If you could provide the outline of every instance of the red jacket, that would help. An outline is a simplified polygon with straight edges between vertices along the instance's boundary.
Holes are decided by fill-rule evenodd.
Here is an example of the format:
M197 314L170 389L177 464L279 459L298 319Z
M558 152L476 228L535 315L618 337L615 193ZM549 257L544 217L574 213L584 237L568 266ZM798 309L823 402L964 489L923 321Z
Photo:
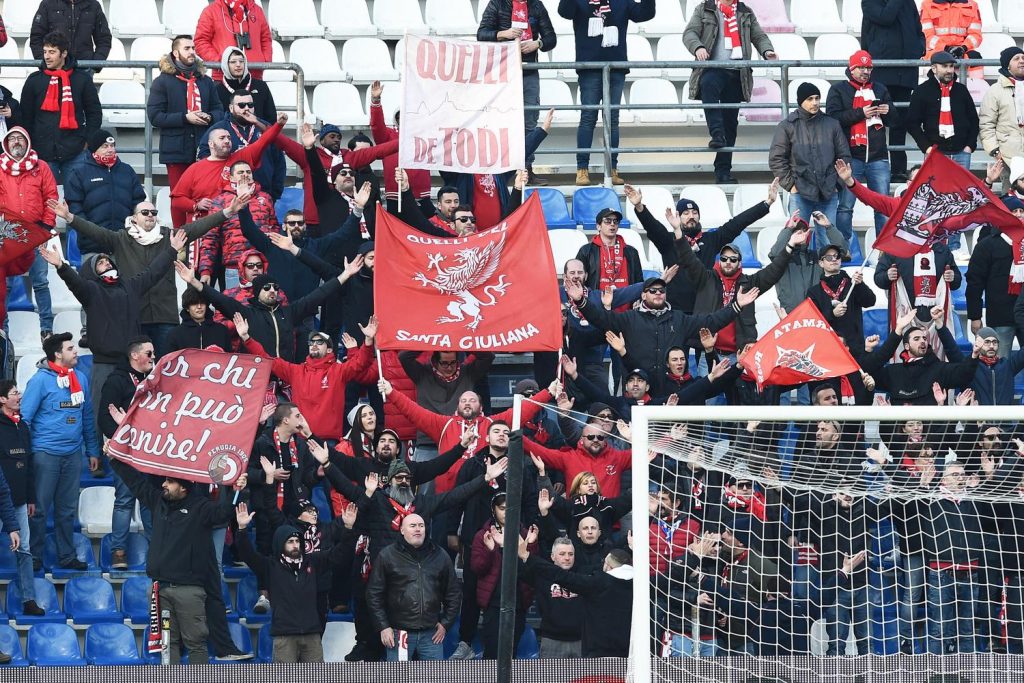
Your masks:
M439 453L445 453L461 441L463 431L475 423L478 440L473 442L466 448L465 455L446 472L435 479L435 490L439 493L447 492L453 488L459 471L463 463L477 452L492 422L499 420L511 424L512 408L491 416L478 415L474 420L467 421L457 415L442 415L423 408L407 396L397 391L393 391L388 397L388 402L393 402L397 410L405 415L415 426L437 444ZM521 420L524 422L532 420L540 410L543 404L552 399L549 391L544 389L533 397L533 402L523 403Z
M332 352L322 359L306 358L302 364L291 363L278 358L273 358L272 373L291 386L292 398L306 418L311 430L316 437L323 439L341 439L344 427L344 414L340 407L344 405L345 384L372 363L374 357L370 346L362 345L344 363L339 363ZM270 357L259 342L250 337L244 344L246 351L265 357Z
M253 0L248 0L248 18L240 25L233 21L231 13L224 0L216 0L202 11L194 35L195 48L200 58L209 64L220 64L224 48L237 45L235 33L248 33L251 48L244 50L247 62L273 62L272 39L268 21L261 7ZM221 81L223 77L221 70L211 70L214 81ZM251 70L254 79L263 79L263 70Z
M382 106L378 103L370 105L370 121L371 133L375 143L379 145L389 141L398 140L399 134L397 130L389 127L385 123ZM431 197L431 182L430 171L422 169L407 169L410 188L416 199L427 198ZM394 177L398 162L398 156L397 152L383 157L385 198L398 200L398 187Z
M601 495L607 498L615 498L621 494L621 476L623 471L631 469L632 453L628 450L617 450L610 447L606 443L604 448L597 456L593 456L581 447L564 450L547 449L528 438L524 438L524 448L529 454L539 456L546 466L562 471L567 482L572 482L577 474L586 471L592 472L598 481ZM528 420L524 415L523 420Z
M198 271L200 275L212 275L218 266L222 264L225 269L236 269L241 256L254 248L243 235L238 215L212 228L202 237L199 252ZM255 183L255 193L248 206L249 211L256 226L264 233L280 232L273 199ZM227 188L213 199L213 212L225 209L238 194L234 189Z
M484 532L494 526L494 522L490 520L476 533L473 540L470 567L477 578L476 597L478 606L482 609L487 608L493 595L498 589L501 576L501 571L503 548L496 545L493 550L488 549L483 540ZM530 584L520 580L518 586L520 604L519 608L524 609L531 604L533 596L533 588ZM529 545L530 553L536 553L538 549L537 543ZM526 538L526 528L521 528L520 535Z
M31 170L15 175L0 170L0 208L5 217L15 222L26 223L41 222L51 227L55 225L55 213L45 205L48 199L58 200L57 184L47 162L39 159ZM10 132L18 131L25 135L31 150L32 140L22 127L14 127ZM7 149L6 136L3 142L3 150Z
M854 186L849 188L854 197L877 212L886 216L891 216L898 208L901 198L889 196L874 192L862 184L858 181L854 180Z
M651 575L665 573L670 562L684 556L688 546L700 533L700 523L693 519L680 516L672 524L662 520L652 519L650 526L650 541L649 554Z
M396 391L411 397L415 403L417 391L415 383L410 379L399 361L397 351L381 351L381 362L384 372L384 378L388 380ZM384 406L385 423L387 428L395 431L403 442L415 440L417 430L415 425L402 413L395 406L394 401L385 401ZM375 387L380 378L377 366L375 363L353 381L368 386Z

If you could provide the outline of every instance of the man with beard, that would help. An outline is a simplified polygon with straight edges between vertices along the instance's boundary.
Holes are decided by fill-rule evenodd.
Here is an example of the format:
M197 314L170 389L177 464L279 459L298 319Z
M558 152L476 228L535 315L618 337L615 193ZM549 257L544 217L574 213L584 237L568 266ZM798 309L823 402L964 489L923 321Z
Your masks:
M863 280L863 270L858 268L852 276L842 269L841 260L843 249L840 245L832 244L822 249L818 262L821 273L820 281L808 289L806 295L819 310L825 320L850 348L855 348L864 343L863 322L863 309L873 307L877 299L875 293Z
M327 553L322 551L304 552L302 535L293 525L281 525L274 531L270 554L263 554L255 550L246 530L257 511L249 512L245 502L238 504L236 512L237 523L236 548L240 557L256 575L259 582L267 586L274 597L275 608L271 616L270 628L273 641L273 663L323 663L322 635L317 605L319 577L329 570Z
M323 441L336 442L341 439L344 426L344 415L336 408L344 396L347 383L367 369L373 362L373 347L378 321L372 315L365 326L359 325L365 337L365 343L349 353L346 362L340 363L335 355L332 338L324 332L314 331L308 334L308 355L301 364L288 362L278 357L272 358L272 373L291 387L292 399L308 418L310 430L315 437ZM249 324L240 313L235 313L233 320L237 334L241 339L247 352L263 356L268 355L260 343L249 335Z
M581 472L595 472L602 495L612 499L620 495L622 473L632 467L631 450L616 450L609 447L607 443L608 436L595 424L586 424L575 448L568 450L555 450L546 448L528 439L524 439L524 450L531 455L539 457L547 467L562 471L567 482L571 482Z
M383 479L374 471L365 477L363 486L354 484L329 460L326 452L314 451L314 455L321 464L328 479L344 496L360 505L360 514L357 529L368 537L369 562L372 566L380 552L399 538L398 531L403 520L414 512L428 521L437 513L454 508L484 489L507 469L508 461L504 458L488 465L483 476L444 493L430 494L414 489L412 471L409 464L399 459L392 460ZM351 661L368 658L372 660L379 647L373 634L366 605L360 594L366 585L361 582L354 586L353 595L356 605L355 617L357 632L357 644L346 660ZM476 433L466 430L454 449L461 458L469 445L476 441Z
M902 340L904 346L903 363L888 363L873 374L878 390L888 392L893 405L937 405L932 386L935 382L944 389L963 389L970 385L977 372L978 360L985 340L975 336L971 357L961 362L941 361L931 349L926 331L919 328L911 328L903 333ZM943 327L938 333L951 359L954 353L961 357L949 330ZM883 348L894 352L900 336L893 343L888 339Z
M700 221L700 209L696 202L683 198L678 201L674 211L671 207L665 208L665 216L673 231L669 232L661 222L643 204L641 193L630 185L625 185L626 196L633 205L636 216L661 255L666 267L678 261L677 250L673 243L685 238L689 243L692 251L706 268L712 268L722 248L733 241L748 227L767 215L778 196L778 183L773 181L769 188L767 198L740 213L717 229L705 230ZM672 308L692 314L696 293L694 286L685 278L673 278L668 289L668 300Z
M401 538L381 552L371 574L366 596L380 641L387 650L386 661L411 660L443 660L443 640L454 624L462 597L454 566L447 554L427 538L425 520L420 514L407 514L400 522Z
M974 392L978 405L1015 405L1014 392L1015 377L1024 367L1024 350L1011 350L1003 358L1001 341L997 330L986 326L975 332L976 345L979 339L981 344L977 357L978 362L970 387ZM957 354L950 354L950 360L955 361L964 359L957 348Z
M153 486L149 477L118 460L112 460L112 470L128 486L141 503L153 512L153 529L146 564L147 575L155 580L154 589L158 592L160 609L170 611L170 656L172 664L179 664L182 643L188 652L190 664L204 664L208 662L207 638L208 632L205 610L206 593L203 586L209 572L216 571L216 565L210 561L213 545L213 528L227 524L234 514L230 504L230 496L223 496L217 501L193 491L195 483L166 476L160 487ZM248 481L244 472L233 485L235 491L243 491Z
M588 288L603 291L608 288L618 289L641 282L643 278L643 269L637 248L627 244L622 236L618 234L622 213L616 208L604 208L598 212L595 219L597 232L591 242L581 247L575 258L582 262L587 275L585 284Z
M971 154L978 145L979 119L972 95L964 84L957 82L957 59L948 52L940 51L933 54L930 59L931 69L926 80L918 85L912 93L906 118L906 127L923 154L933 146L937 146L938 151L968 170L971 164Z

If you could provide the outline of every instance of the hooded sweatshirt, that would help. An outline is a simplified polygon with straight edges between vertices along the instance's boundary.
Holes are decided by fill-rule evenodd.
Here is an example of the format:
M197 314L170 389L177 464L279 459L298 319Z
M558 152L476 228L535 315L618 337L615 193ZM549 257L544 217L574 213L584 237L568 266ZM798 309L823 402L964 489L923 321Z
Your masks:
M27 130L18 125L9 130L0 143L4 155L0 161L0 203L5 219L28 223L40 222L50 226L56 225L55 213L47 207L46 201L50 199L58 200L57 185L48 164L40 158L34 157L33 141ZM23 134L27 140L26 156L20 160L10 157L9 138L14 131Z
M217 93L226 112L233 93L242 90L247 90L252 94L254 103L254 113L256 117L266 121L274 121L277 117L277 108L271 91L264 81L254 77L248 67L248 60L242 50L233 45L225 48L221 57L221 71L222 77L217 84ZM229 76L228 61L234 54L240 54L245 60L245 67L242 75L238 80Z

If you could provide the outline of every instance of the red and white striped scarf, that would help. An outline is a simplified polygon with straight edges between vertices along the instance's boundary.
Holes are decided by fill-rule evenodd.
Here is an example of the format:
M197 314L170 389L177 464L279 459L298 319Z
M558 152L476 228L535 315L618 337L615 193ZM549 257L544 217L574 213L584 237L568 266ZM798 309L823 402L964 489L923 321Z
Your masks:
M949 138L953 137L955 128L951 107L951 101L950 97L952 88L954 83L952 81L946 84L939 83L941 94L941 101L939 117L939 135L943 138Z
M7 174L15 177L24 172L31 171L37 166L39 161L38 155L34 149L30 149L19 161L15 159L6 152L0 154L0 171Z
M73 69L65 69L51 70L45 69L43 72L50 77L48 88L40 110L52 112L60 111L59 130L74 130L79 128L71 88L70 79Z
M1000 233L1000 237L1010 245L1012 254L1012 261L1008 281L1008 294L1015 295L1019 295L1024 284L1024 240L1014 240L1004 233Z
M868 143L868 125L876 129L881 128L882 124L880 117L875 116L854 123L851 127L849 143L851 147L866 147ZM851 80L850 84L855 90L852 109L856 110L871 106L876 97L870 82L862 84Z
M719 2L718 7L723 16L724 34L723 36L725 47L730 50L730 59L742 59L742 49L735 4L727 4Z
M202 111L202 99L196 72L189 73L187 76L179 71L175 77L186 84L186 101L187 113Z
M523 32L520 37L521 41L533 40L533 37L529 22L529 16L527 0L512 0L511 28L521 28Z

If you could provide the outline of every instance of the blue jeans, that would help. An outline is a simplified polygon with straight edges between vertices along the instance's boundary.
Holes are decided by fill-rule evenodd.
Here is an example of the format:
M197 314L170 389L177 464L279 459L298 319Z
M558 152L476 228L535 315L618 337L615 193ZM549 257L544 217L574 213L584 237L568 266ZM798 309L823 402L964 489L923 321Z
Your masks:
M416 631L407 631L407 640L408 660L433 661L443 660L443 653L442 644L436 644L431 641L434 634L434 629ZM398 653L397 640L399 631L395 628L396 647L386 648L386 662L398 661Z
M523 71L523 93L524 105L540 105L540 79L538 71ZM524 110L524 128L527 135L537 126L540 110ZM534 154L529 154L526 159L527 165L532 165L534 158Z
M880 194L888 195L890 180L890 165L888 159L877 160L866 163L858 159L853 159L851 165L854 178L862 183L866 183L869 189ZM849 240L853 236L852 219L856 199L853 194L848 188L844 187L841 191L836 224L841 233ZM886 221L886 217L876 211L874 216L876 235L881 233Z
M971 167L971 160L972 154L967 152L956 152L958 153L944 154L945 156L969 171Z
M42 257L37 253L28 273L31 281L33 292L33 300L39 316L41 332L52 332L54 316L51 297L48 285L48 265ZM21 276L7 277L8 291L12 288L14 279Z
M804 198L798 193L791 194L791 200L796 202L795 208L799 210L801 218L813 226L814 224L811 218L811 213L815 211L821 211L832 223L837 225L837 214L839 202L839 194L837 191L830 199L822 201L811 201ZM811 237L814 241L813 248L820 248L829 244L824 228L817 227Z
M694 657L706 658L717 656L718 648L717 642L713 639L709 640L700 640L699 645L695 645L695 641L692 637L681 634L672 634L671 650L669 656L674 657Z
M740 69L705 69L700 78L701 99L703 103L740 103L743 98ZM704 110L707 126L711 137L724 139L727 147L734 147L737 136L739 108L727 109L710 108ZM718 152L715 157L714 168L717 176L727 174L732 168L732 152Z
M65 178L65 174L73 167L83 162L86 152L84 151L70 159L60 162L53 161L47 162L49 166L57 184L60 185L64 184Z
M852 623L858 656L869 654L868 607L868 590L866 585L855 589L840 587L836 588L836 601L834 605L826 607L825 611L828 640L827 655L832 656L845 654L848 635Z
M919 554L910 555L902 554L901 559L901 569L898 573L899 615L899 634L901 639L913 641L915 616L924 596L925 579L924 558Z
M127 550L127 543L136 500L129 487L120 479L116 473L112 473L115 491L115 497L112 518L111 550ZM146 507L142 506L139 511L145 530L145 536L149 539L152 525L152 515ZM223 548L223 537L221 545Z
M63 564L76 559L73 537L73 528L77 510L82 464L81 454L56 455L37 451L33 456L36 497L35 513L30 520L31 535L39 540L46 537L46 517L52 506L54 519L54 532L58 563ZM41 561L43 554L43 542L32 546L32 555Z
M23 602L35 600L33 568L30 540L31 536L28 519L27 505L15 506L15 513L19 529L20 544L16 552L17 574L17 579ZM4 533L10 533L5 528ZM2 522L0 522L0 529L2 529Z
M603 102L602 71L598 69L590 69L579 72L578 82L580 104L585 105L597 105ZM582 110L577 133L577 148L588 149L592 147L594 131L598 116L598 110ZM611 71L610 76L610 104L616 105L621 103L625 80L625 71ZM612 147L619 147L619 110L612 110L610 122L606 121L604 125L610 125L610 143ZM590 153L577 153L577 169L588 169L589 165ZM617 168L617 154L612 154L612 169Z
M930 654L943 654L947 646L956 653L971 653L975 651L974 632L974 603L979 599L979 587L977 581L977 571L936 570L927 568L928 650Z

